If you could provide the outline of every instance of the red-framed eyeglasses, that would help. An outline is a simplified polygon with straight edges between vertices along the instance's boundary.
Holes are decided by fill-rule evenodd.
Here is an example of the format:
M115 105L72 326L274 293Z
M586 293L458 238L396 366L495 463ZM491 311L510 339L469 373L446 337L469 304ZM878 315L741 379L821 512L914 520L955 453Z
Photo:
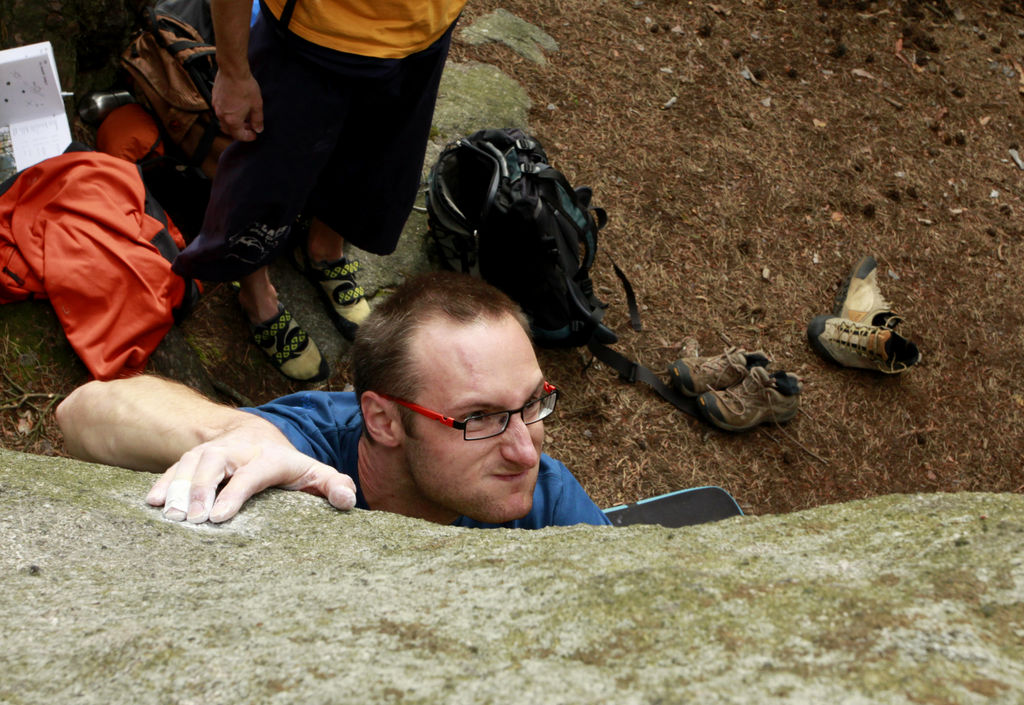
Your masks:
M440 422L449 427L463 431L465 441L481 440L502 434L507 428L512 415L518 413L526 425L534 424L552 415L556 405L558 394L557 388L544 380L543 385L543 395L528 402L518 409L508 410L484 414L474 414L461 421L411 402L385 393L379 393L383 397L426 417Z

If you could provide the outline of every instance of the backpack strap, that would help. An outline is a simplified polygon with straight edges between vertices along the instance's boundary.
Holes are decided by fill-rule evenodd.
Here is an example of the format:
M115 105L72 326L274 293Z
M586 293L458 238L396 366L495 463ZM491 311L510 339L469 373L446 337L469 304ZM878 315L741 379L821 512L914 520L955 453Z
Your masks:
M180 39L172 41L168 41L163 35L159 35L158 40L171 54L177 55L183 52L194 49L200 50L194 53L205 55L215 54L215 49L207 43L188 39Z
M485 196L478 213L468 214L478 222L483 222L494 204L501 181L502 176L508 176L508 167L501 154L488 142L483 143L484 147L465 139L461 139L456 142L457 148L471 150L493 163L493 169Z
M298 0L288 0L283 8L281 15L278 21L282 29L286 29L288 26Z
M575 226L584 247L583 260L578 266L578 273L576 279L581 285L594 307L604 309L606 305L599 301L594 293L590 282L589 273L596 255L598 232L609 222L605 209L591 207L592 191L588 186L572 189L564 175L552 168L548 167L534 173L538 178L555 181L575 207L585 214L590 213L594 223L594 228L581 227L566 212L565 217ZM638 332L642 329L639 311L634 290L625 274L612 259L613 268L624 289L627 299L631 327ZM562 204L548 204L563 210Z
M178 247L170 233L171 221L162 207L149 190L145 189L144 211L147 215L157 220L164 227L149 241L166 260L173 262L179 252ZM193 279L184 277L185 291L179 305L173 309L172 313L175 323L181 323L193 309L199 297L200 292L197 284ZM144 183L142 165L137 165L140 179Z
M613 259L612 264L615 273L622 284L626 295L631 327L636 331L642 331L642 324L640 319L640 315L634 290L625 274Z
M574 274L570 273L577 267L576 254L571 248L575 246L564 238L551 238L553 251L559 259L564 280L566 293L573 299L577 312L590 311L589 316L583 320L592 333L590 337L604 343L615 343L618 339L617 335L601 323L607 305L599 301L593 291L592 281L586 271L581 268ZM548 212L547 216L556 220L560 219L581 236L584 232L567 214ZM580 293L586 300L580 300ZM556 224L555 228L561 227Z
M192 155L189 154L188 165L197 168L201 166L212 148L215 140L221 133L219 122L214 115L207 125L197 146Z
M587 343L587 347L596 358L618 372L620 379L629 383L643 382L653 388L657 394L681 411L696 418L701 419L697 399L684 396L664 383L660 378L649 369L637 363L593 339Z
M587 271L591 268L596 255L599 231L604 228L608 221L607 213L604 209L592 207L593 192L590 187L583 186L569 192L575 199L575 204L582 210L591 214L595 225L592 235L586 238L585 246L586 250L584 254L583 261L580 268Z

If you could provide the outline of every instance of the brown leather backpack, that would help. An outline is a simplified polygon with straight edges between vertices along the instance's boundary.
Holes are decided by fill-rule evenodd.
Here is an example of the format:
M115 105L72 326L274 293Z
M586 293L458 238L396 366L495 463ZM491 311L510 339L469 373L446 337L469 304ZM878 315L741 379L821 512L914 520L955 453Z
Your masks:
M218 121L211 106L211 91L217 71L212 22L210 18L209 0L160 0L148 13L148 26L138 33L121 56L121 63L131 77L136 99L153 113L161 127L167 148L185 163L199 168L209 177L213 177L220 154L232 139L221 132Z

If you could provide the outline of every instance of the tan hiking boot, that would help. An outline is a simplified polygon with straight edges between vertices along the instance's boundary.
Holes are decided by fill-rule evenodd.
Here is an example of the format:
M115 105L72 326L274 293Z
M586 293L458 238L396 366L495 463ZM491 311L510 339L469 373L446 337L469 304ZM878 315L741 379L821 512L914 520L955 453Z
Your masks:
M812 319L807 328L808 340L815 352L826 359L847 367L875 370L888 374L902 373L920 361L920 352L914 343L901 336L886 325L881 326L864 324L836 316L822 315Z
M894 327L899 319L892 314L891 306L881 294L877 279L877 262L873 256L865 256L854 268L836 298L833 314L841 318L845 318L857 323L880 326Z
M748 352L741 348L732 347L720 355L712 357L685 357L673 363L669 369L672 386L683 395L695 397L709 390L722 390L737 384L747 377L752 367L769 365L770 359L762 352Z
M703 393L698 400L701 411L707 420L717 427L731 431L744 431L762 423L781 423L789 420L797 414L802 386L796 376L783 372L770 373L762 366L753 366L742 383L725 390L714 390Z

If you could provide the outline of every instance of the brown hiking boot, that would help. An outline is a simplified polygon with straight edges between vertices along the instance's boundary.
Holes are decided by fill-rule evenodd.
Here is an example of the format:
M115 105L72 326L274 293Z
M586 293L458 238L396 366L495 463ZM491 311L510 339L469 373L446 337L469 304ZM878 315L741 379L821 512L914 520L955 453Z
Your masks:
M753 366L741 384L725 390L712 390L700 395L698 402L702 413L709 422L720 428L731 431L744 431L762 423L780 423L790 420L798 411L801 384L796 376L783 372L770 373L762 366Z
M864 324L836 316L823 315L813 318L807 329L808 340L814 350L824 358L846 367L875 370L888 374L902 373L920 361L920 353L916 344L899 335L888 326L890 319L882 326Z
M881 295L877 279L877 262L871 255L863 257L854 268L836 297L833 314L838 317L848 319L856 323L880 326L894 327L900 318L893 316L890 303Z
M720 355L712 357L700 357L684 358L675 362L669 367L672 386L683 395L695 397L709 390L720 390L736 385L747 377L751 368L757 366L765 367L771 360L762 352L748 352L740 348L732 347Z

